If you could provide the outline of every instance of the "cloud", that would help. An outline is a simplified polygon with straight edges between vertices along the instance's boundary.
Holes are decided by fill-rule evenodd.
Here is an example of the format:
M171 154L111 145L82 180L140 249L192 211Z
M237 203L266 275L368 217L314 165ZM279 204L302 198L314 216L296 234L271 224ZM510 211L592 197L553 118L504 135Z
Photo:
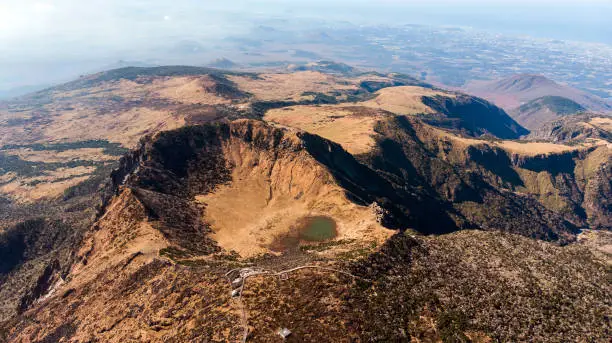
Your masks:
M43 2L35 2L32 6L33 10L37 12L51 12L55 10L56 8L54 4Z

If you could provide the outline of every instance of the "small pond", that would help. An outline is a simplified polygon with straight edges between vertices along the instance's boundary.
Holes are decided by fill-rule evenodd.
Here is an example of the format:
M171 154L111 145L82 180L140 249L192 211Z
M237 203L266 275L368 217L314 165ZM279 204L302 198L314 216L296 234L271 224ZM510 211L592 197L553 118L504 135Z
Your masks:
M305 241L312 242L320 242L328 240L337 237L336 222L332 218L324 216L305 217L298 230L300 239Z
M325 216L308 216L302 218L296 222L295 226L292 227L287 234L282 235L276 238L272 244L271 249L278 252L298 249L300 242L324 242L337 237L337 224L332 218Z

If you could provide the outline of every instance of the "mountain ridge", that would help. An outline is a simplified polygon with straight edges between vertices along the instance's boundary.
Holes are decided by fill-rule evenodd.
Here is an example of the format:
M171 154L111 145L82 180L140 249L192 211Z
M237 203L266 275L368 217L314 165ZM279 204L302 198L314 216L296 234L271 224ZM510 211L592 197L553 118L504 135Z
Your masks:
M112 342L128 339L231 340L242 336L242 319L231 298L231 282L222 277L227 270L261 264L273 269L312 265L346 271L355 277L318 270L293 272L285 283L254 276L240 292L248 317L247 333L250 340L268 342L277 339L276 326L290 327L294 334L309 340L354 338L396 340L418 337L437 340L461 337L483 342L493 339L516 340L530 330L530 337L589 337L598 340L605 335L605 274L603 265L591 260L589 251L577 245L561 246L527 238L531 232L503 233L490 227L480 231L464 230L446 235L421 235L410 229L378 241L358 230L356 236L345 236L358 226L341 224L359 212L373 220L362 228L371 231L378 221L393 224L398 215L415 216L428 193L411 187L432 182L447 186L446 197L470 199L472 195L458 190L462 183L498 182L492 174L479 181L461 178L461 172L448 167L436 154L445 154L448 161L459 160L458 150L436 150L442 143L424 138L439 133L418 120L400 116L382 121L375 129L381 149L355 159L339 145L315 135L289 129L279 129L260 121L246 120L180 128L143 139L139 148L128 154L114 174L99 216L85 235L72 264L51 267L55 270L70 269L67 275L39 279L40 291L22 314L7 322L0 333L9 342L26 339L46 341L65 339L84 341L96 337ZM337 219L340 237L320 244L300 242L298 249L279 255L269 253L245 259L219 236L224 229L219 222L207 222L217 202L200 202L193 194L223 195L229 185L239 187L245 179L258 175L260 170L272 189L260 193L270 208L284 191L292 195L278 204L302 202ZM558 325L545 322L533 327L532 322L552 309L566 330L558 332ZM511 162L528 169L541 169L542 157ZM402 212L402 198L418 197L408 208L417 211ZM307 188L314 187L333 191L313 198ZM330 171L332 178L316 172L312 180L304 170ZM527 216L523 226L532 231L535 217ZM288 158L298 160L303 165L276 164ZM405 142L399 146L405 158L398 158L393 142ZM578 314L582 319L580 329L569 324ZM267 222L266 229L252 232L269 235L275 232ZM519 208L546 211L535 203ZM544 233L536 236L541 239L564 240ZM481 204L488 213L496 201ZM382 211L366 205L374 199ZM561 271L550 265L549 261L565 266ZM526 300L536 296L543 307ZM266 243L253 237L249 245ZM484 148L467 149L474 156ZM497 265L485 267L489 260L500 261ZM238 220L240 209L234 207L234 220ZM313 205L313 201L334 204L321 206ZM304 313L318 313L315 321ZM521 223L509 223L504 232ZM349 192L336 193L338 185ZM428 159L431 166L416 161ZM514 317L510 329L505 322ZM295 166L306 169L292 173ZM290 178L273 181L284 174ZM398 193L397 200L386 192ZM506 220L518 216L512 211ZM329 299L338 305L329 308ZM501 197L501 208L507 206ZM565 301L558 304L560 294ZM448 294L462 295L456 299Z
M510 111L525 103L544 96L558 96L570 99L591 111L602 112L608 112L612 111L612 104L608 101L574 88L556 83L556 82L542 75L534 74L516 74L499 80L475 82L469 83L462 88L468 92L489 100L508 111Z

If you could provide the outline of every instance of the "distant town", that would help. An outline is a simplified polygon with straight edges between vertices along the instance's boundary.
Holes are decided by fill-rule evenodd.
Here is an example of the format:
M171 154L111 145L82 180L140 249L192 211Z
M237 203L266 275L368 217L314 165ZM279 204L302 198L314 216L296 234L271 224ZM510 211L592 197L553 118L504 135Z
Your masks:
M255 65L272 61L298 61L318 59L327 59L344 62L362 68L407 73L431 82L437 82L450 86L459 87L472 80L495 79L518 73L536 73L605 98L612 98L612 46L604 44L565 41L496 34L468 28L438 27L411 25L396 27L372 26L357 26L346 23L306 25L302 22L293 27L286 22L264 21L248 34L227 39L218 47L229 57Z

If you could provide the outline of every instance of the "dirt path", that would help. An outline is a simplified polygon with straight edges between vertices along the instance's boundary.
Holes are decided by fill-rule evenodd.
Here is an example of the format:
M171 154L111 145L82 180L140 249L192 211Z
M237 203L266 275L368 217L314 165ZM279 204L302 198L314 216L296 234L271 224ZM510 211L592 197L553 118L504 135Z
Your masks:
M312 265L304 265L277 272L273 270L255 267L251 268L243 268L230 270L225 275L232 289L231 296L237 303L240 308L243 327L244 331L241 343L246 343L249 334L248 319L246 309L242 299L242 295L247 279L251 277L261 276L268 277L278 277L280 281L288 279L288 274L299 270L308 269L315 269L331 273L338 273L346 275L358 280L371 281L352 274L348 272L336 269Z

